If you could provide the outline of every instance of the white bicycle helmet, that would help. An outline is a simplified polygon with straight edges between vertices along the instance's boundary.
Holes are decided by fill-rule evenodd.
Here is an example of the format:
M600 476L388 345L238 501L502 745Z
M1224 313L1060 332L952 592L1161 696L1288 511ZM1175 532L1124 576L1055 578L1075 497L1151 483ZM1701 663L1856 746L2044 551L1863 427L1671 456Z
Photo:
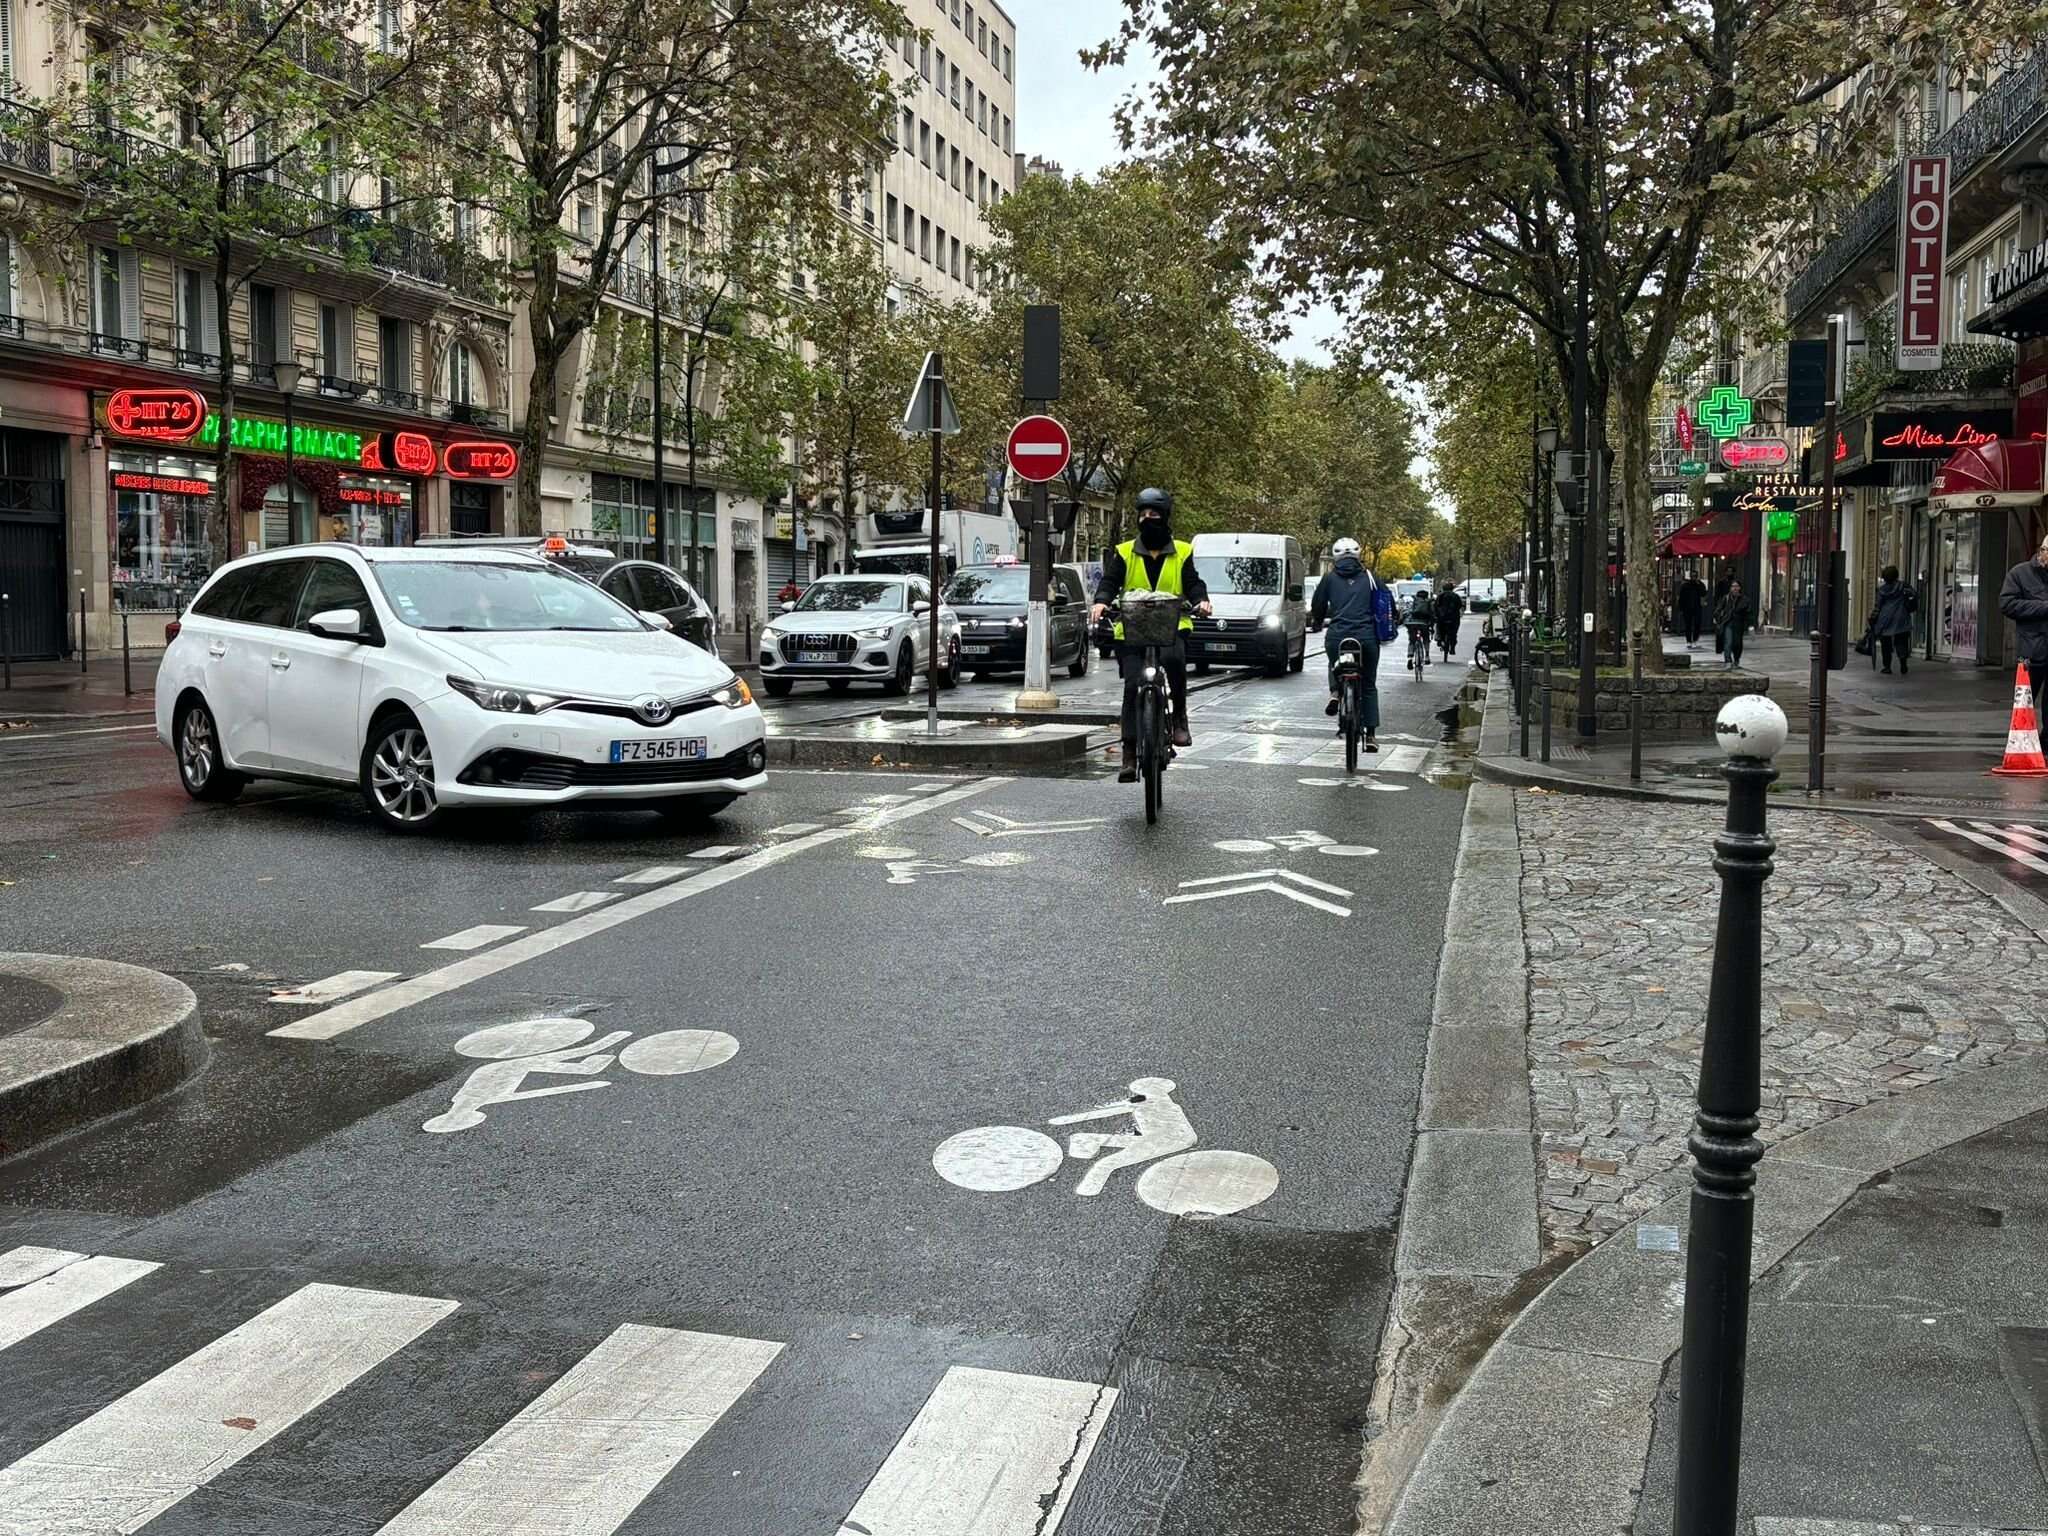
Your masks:
M1346 556L1357 557L1361 555L1361 547L1357 540L1348 537L1337 540L1333 547L1333 556L1340 559Z

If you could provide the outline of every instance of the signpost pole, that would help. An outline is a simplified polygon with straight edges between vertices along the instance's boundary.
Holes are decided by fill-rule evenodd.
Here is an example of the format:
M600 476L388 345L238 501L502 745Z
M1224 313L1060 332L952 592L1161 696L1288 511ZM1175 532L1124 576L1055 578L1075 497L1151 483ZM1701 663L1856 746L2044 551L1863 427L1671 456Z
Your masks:
M1029 561L1025 685L1016 702L1019 710L1049 710L1057 708L1059 700L1051 688L1050 663L1049 589L1050 585L1050 519L1048 483L1042 480L1033 483L1030 494L1032 514L1026 554Z
M933 351L928 376L928 425L931 447L929 499L929 550L930 598L927 679L927 734L935 739L938 734L938 670L940 659L940 589L942 584L940 527L941 523L943 464L942 405L944 392L942 353Z
M1811 674L1809 716L1808 787L1810 794L1825 791L1825 738L1833 628L1838 618L1833 614L1836 501L1835 478L1835 444L1838 427L1838 358L1842 316L1829 316L1824 377L1824 406L1820 440L1822 471L1821 525L1823 534L1817 572L1817 630L1814 649L1816 661Z

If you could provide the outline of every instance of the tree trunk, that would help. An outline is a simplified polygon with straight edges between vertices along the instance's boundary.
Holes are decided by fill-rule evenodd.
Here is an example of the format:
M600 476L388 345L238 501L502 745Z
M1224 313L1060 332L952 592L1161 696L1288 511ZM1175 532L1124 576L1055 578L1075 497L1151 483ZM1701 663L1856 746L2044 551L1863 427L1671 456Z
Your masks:
M1619 439L1617 458L1619 493L1613 507L1624 531L1628 626L1642 636L1644 673L1663 674L1664 666L1661 590L1656 567L1655 528L1650 469L1651 416L1655 377L1646 367L1618 376L1613 394L1614 418Z
M516 534L533 538L543 533L541 483L544 460L551 433L550 420L555 408L561 353L560 345L552 334L542 339L536 317L529 320L534 360L521 434L520 454L515 497Z

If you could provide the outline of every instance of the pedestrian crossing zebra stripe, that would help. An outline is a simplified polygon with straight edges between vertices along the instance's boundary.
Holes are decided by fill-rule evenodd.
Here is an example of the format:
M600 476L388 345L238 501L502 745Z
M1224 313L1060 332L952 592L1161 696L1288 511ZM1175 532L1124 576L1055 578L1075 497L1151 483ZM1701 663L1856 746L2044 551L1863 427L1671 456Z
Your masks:
M309 1284L0 1471L0 1508L7 1514L9 1536L74 1536L83 1531L135 1531L243 1459L458 1308L457 1302L317 1283Z
M12 1261L12 1273L28 1277L34 1268L42 1271L17 1288L0 1295L0 1352L101 1299L160 1267L157 1263L102 1256L91 1257L54 1250L16 1248L0 1258L0 1263Z
M1107 1386L963 1367L949 1369L840 1528L839 1536L1026 1536L1057 1531L1071 1495L1119 1393Z
M2032 829L2010 824L1976 822L1966 828L1948 820L1930 819L1929 824L1939 830L1986 848L2038 873L2048 874L2048 842Z
M1202 733L1191 747L1178 749L1178 757L1252 764L1267 764L1291 767L1339 767L1344 763L1344 741L1319 734L1314 736L1221 731ZM1376 772L1403 774L1419 773L1428 765L1431 749L1421 745L1388 746L1378 753L1361 757L1361 767Z
M754 1382L784 1348L778 1343L630 1324L621 1327L388 1524L379 1536L461 1536L484 1529L500 1536L547 1536L572 1530L582 1536L609 1536Z
M456 1301L319 1283L302 1287L0 1471L5 1536L74 1536L83 1531L137 1530L183 1501L415 1341L459 1308ZM785 1351L783 1343L626 1323L380 1528L380 1536L612 1536ZM1055 1536L1119 1392L1091 1382L953 1366L930 1394L838 1528L845 1536ZM37 1248L0 1252L0 1280L38 1277L0 1295L0 1330L12 1321L24 1338L162 1266L158 1263Z

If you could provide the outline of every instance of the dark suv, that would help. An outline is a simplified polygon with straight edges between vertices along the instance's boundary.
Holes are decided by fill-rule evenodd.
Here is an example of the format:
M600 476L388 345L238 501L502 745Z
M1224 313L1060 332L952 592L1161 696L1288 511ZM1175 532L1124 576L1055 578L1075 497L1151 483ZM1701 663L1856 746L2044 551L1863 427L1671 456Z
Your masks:
M1029 567L1019 562L962 566L945 588L944 600L959 615L961 666L978 680L995 671L1022 671L1026 663ZM1068 566L1053 567L1047 612L1051 630L1051 664L1067 664L1070 677L1084 677L1090 666L1086 594L1079 572Z
M418 540L422 545L479 546L528 551L572 571L634 610L660 614L668 620L674 632L700 648L715 654L716 621L713 612L682 575L659 562L621 557L601 545L581 544L558 535L541 538L502 537L430 538Z

